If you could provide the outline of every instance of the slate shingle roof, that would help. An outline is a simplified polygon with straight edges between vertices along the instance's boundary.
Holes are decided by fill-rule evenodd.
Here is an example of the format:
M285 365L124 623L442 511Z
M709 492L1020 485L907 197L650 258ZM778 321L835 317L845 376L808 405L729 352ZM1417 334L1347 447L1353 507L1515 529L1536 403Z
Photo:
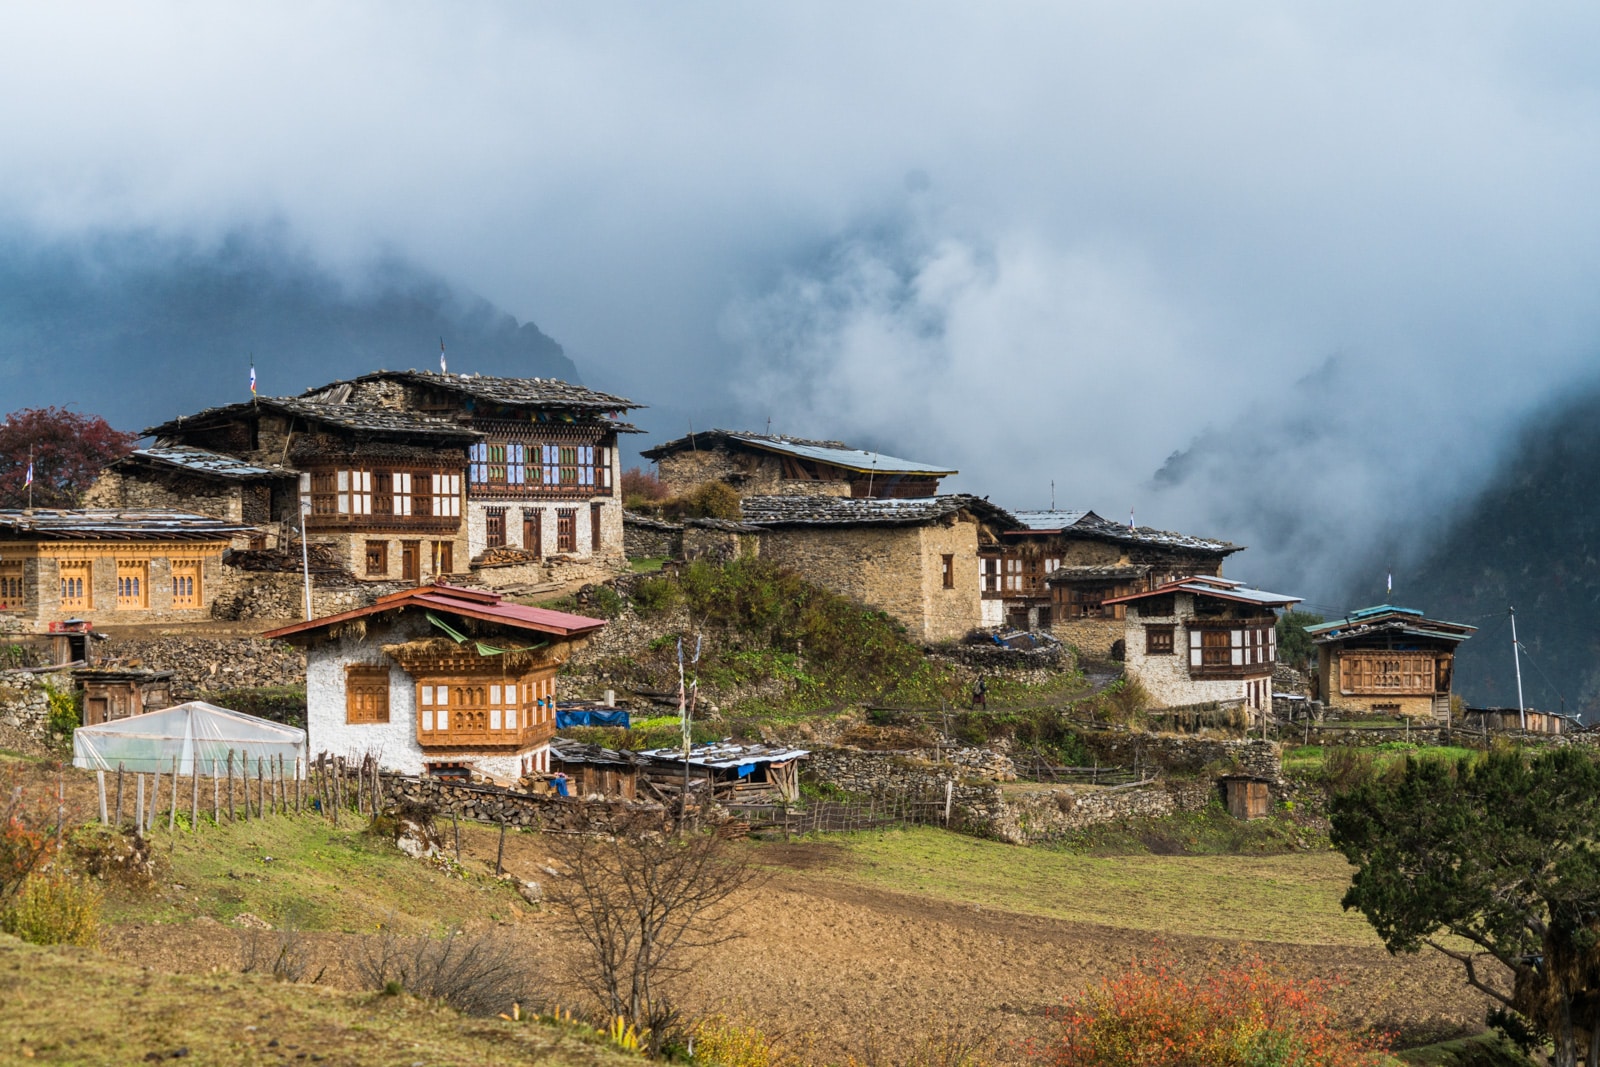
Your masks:
M744 523L768 527L801 526L907 525L932 522L965 508L1001 525L1016 523L1012 515L982 499L965 493L932 497L912 498L865 498L818 496L746 496L741 503Z
M83 540L208 541L227 540L232 534L251 530L250 526L187 512L163 509L35 509L30 512L19 509L0 509L0 533L12 540Z
M439 373L435 371L381 371L353 379L357 382L390 380L431 387L473 398L511 406L552 407L600 412L636 410L645 406L626 398L601 392L553 378L523 378ZM326 386L305 395L322 392Z

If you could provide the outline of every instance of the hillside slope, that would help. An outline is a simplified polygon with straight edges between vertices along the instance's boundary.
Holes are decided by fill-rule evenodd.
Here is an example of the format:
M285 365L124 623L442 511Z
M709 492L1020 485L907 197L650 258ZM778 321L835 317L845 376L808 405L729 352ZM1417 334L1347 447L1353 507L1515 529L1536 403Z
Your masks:
M1516 692L1506 608L1517 608L1519 638L1531 654L1521 668L1528 704L1558 711L1564 694L1568 711L1600 714L1600 630L1594 613L1600 605L1600 502L1595 473L1600 466L1600 387L1559 402L1531 421L1487 486L1446 527L1414 572L1397 575L1397 600L1444 618L1477 624L1481 631L1460 648L1455 687L1475 704L1515 705Z

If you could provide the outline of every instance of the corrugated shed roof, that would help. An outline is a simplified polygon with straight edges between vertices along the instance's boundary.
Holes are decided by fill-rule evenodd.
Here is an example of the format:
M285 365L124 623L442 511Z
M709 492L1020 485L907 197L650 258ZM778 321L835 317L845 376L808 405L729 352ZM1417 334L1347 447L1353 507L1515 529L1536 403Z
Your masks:
M691 746L688 762L693 765L722 769L731 769L747 764L767 762L784 762L809 756L809 751L777 746L755 745L739 745L723 742ZM682 748L660 748L653 750L640 751L637 755L655 762L682 764L684 760Z
M383 596L368 606L271 630L262 636L273 639L307 635L343 622L392 610L411 608L441 611L478 620L499 623L509 628L546 633L566 637L591 633L605 626L605 621L563 612L505 602L501 594L441 584L423 586Z
M477 399L510 406L563 408L599 412L620 412L641 409L643 405L623 397L601 392L553 378L500 377L474 374L451 374L425 370L381 371L355 378L356 382L391 380L432 387ZM330 387L309 391L308 396Z
M987 520L1003 526L1016 524L1013 516L982 498L966 494L916 498L866 498L815 496L765 496L745 497L741 503L744 522L760 526L831 526L920 524L936 520L963 509L970 510Z
M438 441L471 441L482 435L451 420L373 406L298 398L262 397L255 400L211 408L188 416L184 416L143 431L144 436L171 437L211 423L224 422L251 415L258 408L296 416L349 431L371 433L383 436L421 437Z
M658 459L666 455L728 441L775 453L814 461L859 473L888 475L909 474L946 477L960 473L947 467L903 459L881 453L852 448L842 442L813 440L777 435L715 429L674 440L641 452L645 458Z
M286 468L270 468L258 466L232 456L186 445L159 443L151 447L136 449L112 466L122 465L130 459L177 468L189 472L228 480L245 481L267 478L293 477L297 472Z
M251 530L251 526L182 511L161 509L0 509L0 528L10 539L83 540L226 541L234 534Z
M1250 588L1239 582L1207 576L1185 578L1165 584L1152 590L1104 600L1107 604L1131 602L1152 597L1177 593L1189 593L1229 601L1267 607L1283 607L1300 602L1302 598Z
M1389 634L1455 641L1465 640L1477 631L1475 626L1427 618L1420 610L1389 605L1382 605L1352 611L1344 617L1305 627L1316 643L1332 643L1365 636Z

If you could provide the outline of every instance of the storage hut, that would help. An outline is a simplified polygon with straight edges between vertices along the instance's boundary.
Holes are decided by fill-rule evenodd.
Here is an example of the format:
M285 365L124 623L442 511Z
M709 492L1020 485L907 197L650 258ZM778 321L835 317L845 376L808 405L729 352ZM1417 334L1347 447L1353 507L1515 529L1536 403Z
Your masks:
M774 795L785 801L798 800L798 761L808 756L809 751L762 745L743 746L724 742L692 746L686 771L691 790L710 784L714 799L721 801L757 799ZM662 748L639 752L641 774L657 795L665 798L668 792L681 791L685 778L685 762L682 749Z
M636 796L638 763L633 754L557 737L550 742L550 766L552 774L565 774L568 784L568 795L578 797L595 795L632 799Z
M1253 775L1231 775L1220 778L1227 807L1233 817L1242 821L1247 821L1268 817L1271 808L1270 779Z

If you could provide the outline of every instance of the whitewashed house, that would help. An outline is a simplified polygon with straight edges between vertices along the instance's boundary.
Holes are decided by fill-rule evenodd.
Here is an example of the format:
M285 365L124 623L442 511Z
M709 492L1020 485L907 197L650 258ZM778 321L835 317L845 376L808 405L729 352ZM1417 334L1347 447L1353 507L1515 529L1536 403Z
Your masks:
M310 752L352 756L375 754L384 769L412 775L474 773L505 781L549 770L549 743L555 731L556 672L576 647L605 624L600 620L506 602L496 593L435 583L385 596L369 606L273 630L264 635L304 647L307 657L307 729Z
M1170 581L1150 590L1104 600L1106 605L1125 605L1125 669L1145 687L1157 706L1174 707L1242 701L1254 718L1272 708L1272 680L1276 657L1276 610L1298 603L1300 598L1252 589L1242 583L1215 576L1193 576Z

